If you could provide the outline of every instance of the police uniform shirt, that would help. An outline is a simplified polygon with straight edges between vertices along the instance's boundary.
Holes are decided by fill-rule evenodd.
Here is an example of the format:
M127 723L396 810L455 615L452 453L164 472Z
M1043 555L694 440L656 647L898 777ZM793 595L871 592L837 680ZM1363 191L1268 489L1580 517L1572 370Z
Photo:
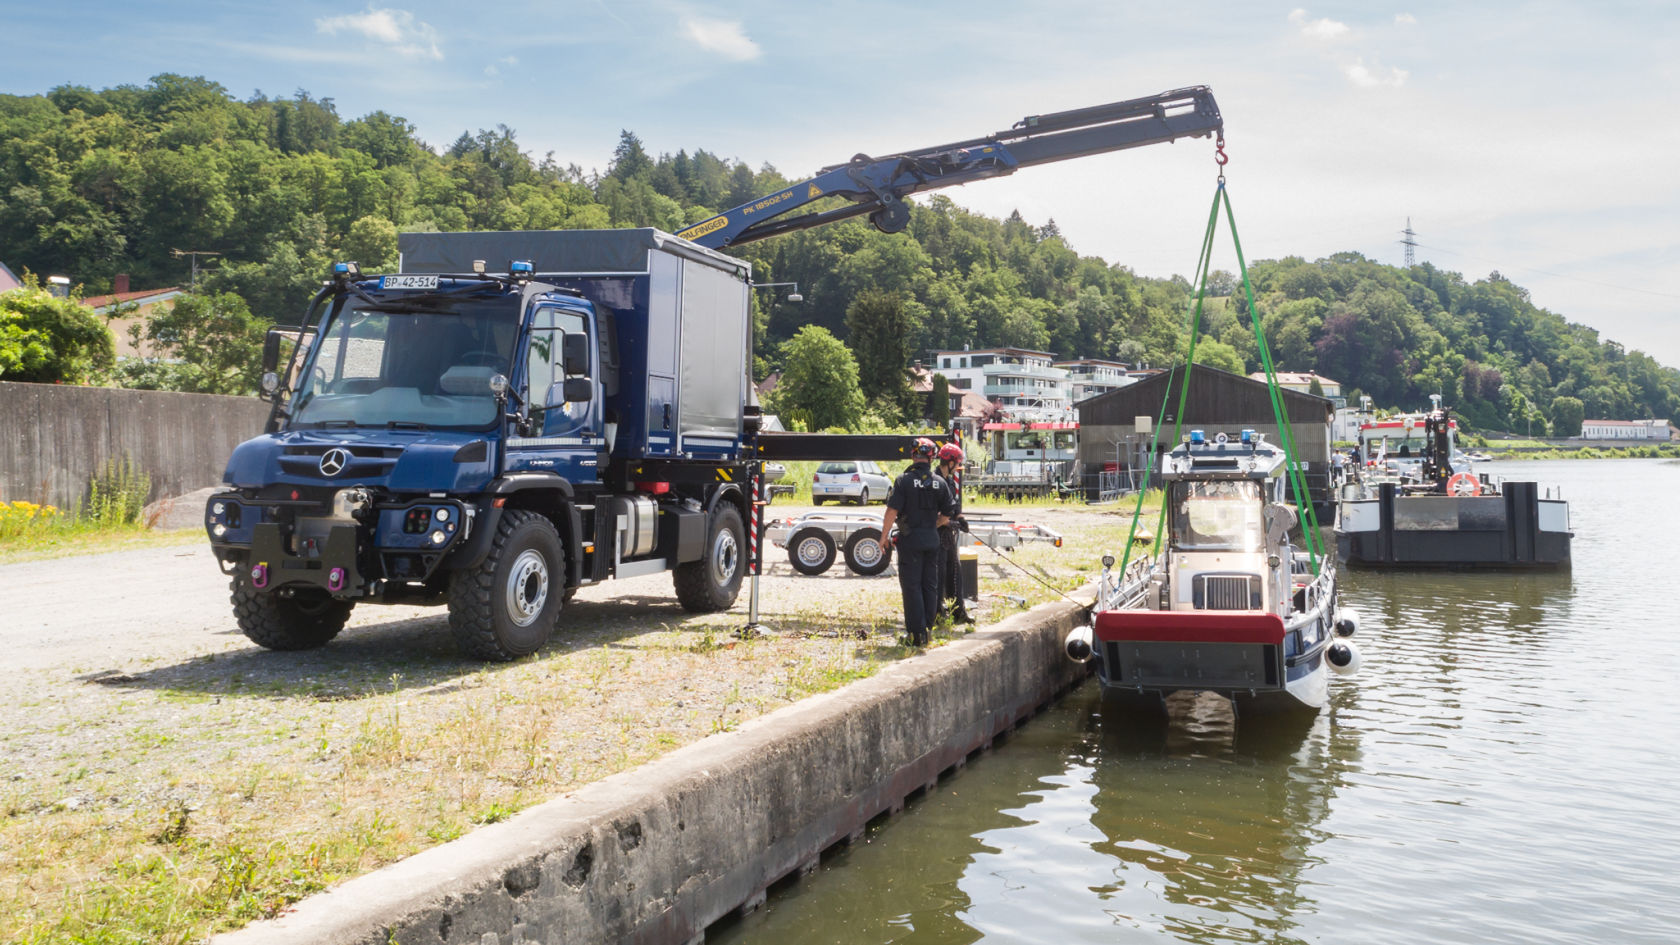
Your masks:
M933 473L928 464L917 463L913 465L896 480L887 504L898 512L898 525L901 533L900 546L912 550L930 550L938 547L937 517L942 514L948 517L956 514L950 488L944 479Z

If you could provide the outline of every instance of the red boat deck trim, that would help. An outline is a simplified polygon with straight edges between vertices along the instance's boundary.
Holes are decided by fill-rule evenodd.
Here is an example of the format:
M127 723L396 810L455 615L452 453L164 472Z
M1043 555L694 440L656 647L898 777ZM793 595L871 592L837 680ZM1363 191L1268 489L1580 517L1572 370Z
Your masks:
M1101 612L1096 615L1094 637L1103 642L1118 641L1205 642L1282 644L1285 632L1283 621L1278 615L1266 613L1247 614L1198 611L1162 611L1121 610Z

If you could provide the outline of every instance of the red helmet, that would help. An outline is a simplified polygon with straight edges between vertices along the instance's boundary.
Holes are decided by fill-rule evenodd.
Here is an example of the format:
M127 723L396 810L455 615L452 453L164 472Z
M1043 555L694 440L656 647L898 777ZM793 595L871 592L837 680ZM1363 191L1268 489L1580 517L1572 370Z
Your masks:
M939 448L930 438L920 437L915 440L911 453L916 459L932 459L936 454Z
M939 460L961 462L964 460L964 454L961 448L954 443L947 443L939 448L937 455Z

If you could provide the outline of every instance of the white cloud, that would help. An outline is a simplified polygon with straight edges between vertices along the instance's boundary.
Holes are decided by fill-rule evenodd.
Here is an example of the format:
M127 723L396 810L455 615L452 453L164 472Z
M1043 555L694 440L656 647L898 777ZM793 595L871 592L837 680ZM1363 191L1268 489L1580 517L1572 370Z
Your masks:
M1357 86L1367 88L1383 86L1394 87L1402 86L1408 77L1408 71L1391 67L1385 72L1379 67L1368 67L1362 58L1356 58L1352 63L1344 67L1344 72L1348 79Z
M1418 21L1415 16L1409 13L1399 13L1394 18L1394 24L1402 26L1409 26L1416 25Z
M441 60L443 56L437 44L437 29L426 23L417 20L410 11L386 8L374 8L370 6L365 13L318 18L316 22L317 31L331 35L341 32L357 33L387 46L403 56Z
M483 71L486 76L494 78L500 76L502 67L512 67L517 65L519 61L517 57L509 55L498 59L485 67Z
M706 51L718 53L728 59L739 62L751 61L761 56L761 48L745 34L739 22L686 17L681 24L683 31L687 38Z
M1326 18L1310 20L1305 9L1297 8L1290 13L1288 18L1290 22L1300 27L1302 35L1315 40L1334 40L1349 33L1349 27L1344 23Z

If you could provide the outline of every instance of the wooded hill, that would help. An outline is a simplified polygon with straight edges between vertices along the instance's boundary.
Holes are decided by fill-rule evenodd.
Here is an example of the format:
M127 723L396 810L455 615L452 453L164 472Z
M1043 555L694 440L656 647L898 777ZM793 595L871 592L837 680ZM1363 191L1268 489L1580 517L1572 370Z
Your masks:
M367 272L394 265L397 230L656 227L673 231L787 184L782 173L698 149L651 155L635 135L624 132L607 171L591 172L524 153L509 127L464 134L440 151L419 140L411 123L382 111L345 121L326 97L236 98L207 78L160 74L145 85L100 90L67 85L38 96L0 95L0 258L18 272L68 275L91 295L110 291L114 275L128 273L135 288L182 284L188 268L171 250L213 250L222 254L200 282L205 293L237 293L261 321L293 321L334 258L357 259ZM908 232L889 236L858 220L765 240L732 252L753 260L758 281L797 281L806 300L795 304L756 292L762 372L801 326L825 327L858 353L868 396L884 397L883 382L932 349L1012 345L1083 357L1166 364L1181 350L1189 283L1140 277L1118 262L1077 254L1053 225L982 217L936 195L915 208ZM1437 391L1477 427L1540 431L1558 419L1561 433L1578 417L1680 417L1680 373L1531 303L1526 291L1495 273L1474 282L1424 263L1406 271L1349 253L1310 262L1295 257L1253 264L1254 288L1279 370L1316 371L1388 407L1419 409ZM1235 279L1215 272L1211 289L1234 303L1213 305L1198 359L1232 370L1256 370L1259 362ZM877 326L893 326L903 344L858 343Z

